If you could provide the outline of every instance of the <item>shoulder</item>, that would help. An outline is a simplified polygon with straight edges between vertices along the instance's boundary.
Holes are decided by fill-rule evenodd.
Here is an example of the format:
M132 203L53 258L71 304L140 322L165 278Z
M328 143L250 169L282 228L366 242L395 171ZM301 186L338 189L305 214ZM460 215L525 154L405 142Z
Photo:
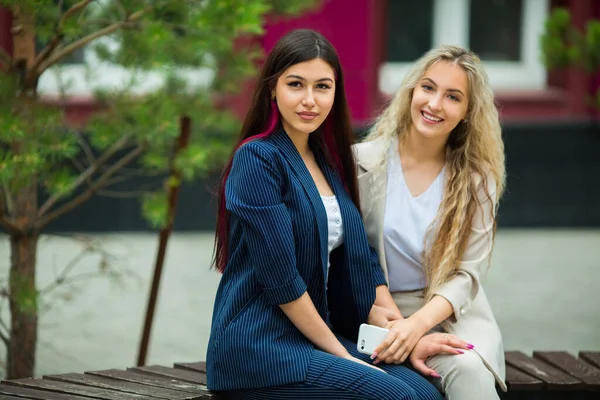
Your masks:
M233 164L238 164L242 163L249 166L254 165L270 166L274 167L279 164L278 160L281 158L281 154L276 146L267 139L255 139L243 144L235 152L233 160Z
M385 157L389 148L389 140L382 136L375 139L354 144L352 147L356 163L365 169L370 170L381 162Z

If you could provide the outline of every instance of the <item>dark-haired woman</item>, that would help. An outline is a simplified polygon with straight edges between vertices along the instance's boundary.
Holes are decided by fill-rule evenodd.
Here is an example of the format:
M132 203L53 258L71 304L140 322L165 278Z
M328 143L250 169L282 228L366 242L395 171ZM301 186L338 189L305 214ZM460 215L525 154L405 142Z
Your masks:
M359 211L356 175L351 149L352 135L341 66L334 48L321 34L309 30L297 30L286 35L277 43L265 62L238 144L222 178L216 238L215 265L223 274L216 297L207 357L208 387L235 399L441 399L440 394L429 382L404 366L392 365L373 366L369 357L358 353L355 342L359 325L368 321L376 296L379 304L393 304L375 252L370 248Z

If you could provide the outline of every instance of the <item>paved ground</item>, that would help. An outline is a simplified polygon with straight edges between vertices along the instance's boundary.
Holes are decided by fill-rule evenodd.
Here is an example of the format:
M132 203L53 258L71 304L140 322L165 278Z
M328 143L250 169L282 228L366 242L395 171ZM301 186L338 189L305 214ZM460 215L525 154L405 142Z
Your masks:
M600 350L600 230L577 231L563 230L515 230L501 229L498 234L495 252L486 281L486 289L504 336L506 348L528 351L535 349L566 349L573 352L583 349ZM103 276L79 280L61 290L55 290L45 299L54 305L42 315L36 374L63 373L97 369L122 368L133 365L136 360L157 243L157 234L123 234L93 235L92 239L118 258L110 267L131 273L121 279L109 278L105 272ZM198 361L204 359L214 295L220 275L209 269L213 238L211 234L175 234L170 243L165 267L148 360L149 364L169 364L176 361ZM81 249L81 245L69 239L57 237L44 237L40 242L38 259L39 265L38 287L45 288ZM93 274L101 269L100 256L91 254L84 257L73 270L73 274ZM5 281L7 275L9 246L7 236L0 236L0 280ZM7 318L6 305L4 301L2 315ZM4 360L4 349L0 348L0 360Z

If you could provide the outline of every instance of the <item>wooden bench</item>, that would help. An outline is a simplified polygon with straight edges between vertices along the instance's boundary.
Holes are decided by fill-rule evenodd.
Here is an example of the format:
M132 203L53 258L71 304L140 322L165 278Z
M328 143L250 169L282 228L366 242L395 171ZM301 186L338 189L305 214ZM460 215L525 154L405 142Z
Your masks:
M84 400L95 399L118 400L161 399L180 400L205 399L220 400L217 396L206 389L206 370L204 361L196 363L176 363L173 367L157 366L137 367L120 370L115 369L89 372L82 374L72 373L5 381L0 382L0 399L13 400L35 399L40 400ZM501 399L518 400L595 400L600 399L600 352L580 352L577 357L565 352L534 352L532 358L521 352L506 352L506 379L509 390L506 394L499 391Z

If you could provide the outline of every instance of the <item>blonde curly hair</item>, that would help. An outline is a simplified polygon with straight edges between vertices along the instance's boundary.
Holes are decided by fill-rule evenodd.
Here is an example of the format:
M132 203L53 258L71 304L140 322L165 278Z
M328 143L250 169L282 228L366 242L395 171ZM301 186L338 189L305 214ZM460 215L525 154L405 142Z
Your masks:
M496 231L496 208L505 186L505 168L504 149L498 112L494 102L494 96L482 63L478 56L469 50L456 46L445 45L428 52L417 61L405 77L397 94L371 128L364 140L368 141L384 136L389 146L395 135L401 142L408 134L412 125L411 112L411 103L414 89L429 68L437 62L446 62L458 65L466 72L468 79L468 106L465 121L461 121L451 133L446 144L446 166L444 194L438 213L427 234L424 249L424 267L426 279L426 300L431 299L434 291L453 277L457 271L466 248L477 209L486 206L492 207L488 213L493 217L492 242ZM491 198L489 187L495 187L495 198ZM482 187L487 199L477 195Z

